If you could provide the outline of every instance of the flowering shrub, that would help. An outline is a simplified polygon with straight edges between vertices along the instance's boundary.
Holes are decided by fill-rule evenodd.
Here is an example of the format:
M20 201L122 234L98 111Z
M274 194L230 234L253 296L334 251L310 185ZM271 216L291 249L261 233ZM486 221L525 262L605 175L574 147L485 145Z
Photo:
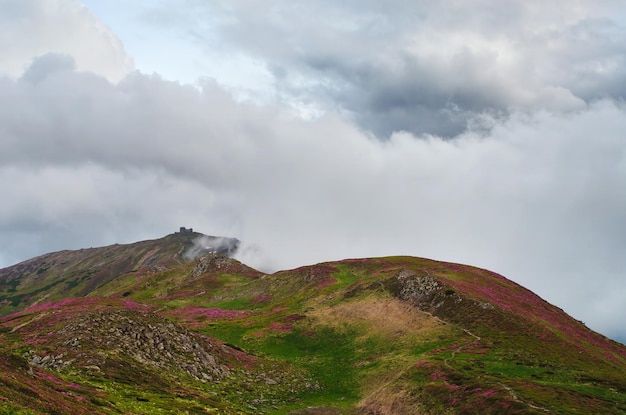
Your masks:
M551 332L567 338L577 347L583 348L595 347L601 349L614 351L615 355L603 356L617 363L619 358L626 361L626 354L623 348L617 347L604 337L590 330L584 325L530 291L496 273L456 264L449 264L449 268L456 271L454 278L447 274L438 276L455 289L475 299L483 301L510 312L530 322L538 323L544 330L543 336L549 336Z
M289 333L287 332L291 332L292 328L291 324L287 323L272 322L271 324L270 322L269 330L271 331Z
M247 317L251 313L247 310L235 310L215 308L209 308L197 306L187 306L169 312L168 314L178 320L183 320L189 327L197 327L201 326L203 321L207 320L211 321L218 320L232 320Z
M271 296L267 295L261 295L254 297L251 301L252 303L257 304L263 302L267 302L271 300Z

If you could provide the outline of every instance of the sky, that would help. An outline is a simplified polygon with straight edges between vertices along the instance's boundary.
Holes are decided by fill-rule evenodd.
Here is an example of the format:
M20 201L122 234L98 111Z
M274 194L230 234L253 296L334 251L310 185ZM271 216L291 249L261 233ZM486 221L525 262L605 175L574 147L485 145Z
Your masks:
M1 268L48 252L159 238L186 226L205 234L240 238L239 260L267 272L351 257L410 255L479 266L495 271L530 289L595 330L626 343L626 73L626 12L623 1L597 0L366 0L337 2L328 0L134 0L0 0L0 261Z

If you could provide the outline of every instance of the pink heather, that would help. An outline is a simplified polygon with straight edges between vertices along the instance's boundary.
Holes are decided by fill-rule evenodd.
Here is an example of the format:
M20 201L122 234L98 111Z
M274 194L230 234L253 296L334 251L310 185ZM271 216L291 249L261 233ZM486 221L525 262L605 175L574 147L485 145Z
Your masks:
M269 327L271 331L284 332L291 332L292 328L291 324L285 323L272 322Z
M498 274L487 271L469 269L463 266L456 265L451 267L458 272L458 279L446 278L445 274L439 277L457 290L468 294L476 299L488 302L502 309L507 310L530 321L534 321L558 332L572 340L583 348L584 343L605 349L608 348L616 352L622 359L626 359L626 354L621 350L615 349L610 342L590 330L560 310L545 301L530 291L510 281Z
M271 297L267 295L260 295L251 300L253 301L252 302L256 304L256 303L265 302L271 300Z
M147 309L147 306L143 304L138 303L132 300L127 299L123 299L122 301L122 305L126 308L136 310L143 310Z
M172 312L173 315L186 318L190 318L205 317L211 319L232 319L245 317L249 314L249 310L234 310L214 308L208 308L196 306L186 306Z
M489 390L485 392L484 391L483 396L486 397L492 396L498 393L494 390Z

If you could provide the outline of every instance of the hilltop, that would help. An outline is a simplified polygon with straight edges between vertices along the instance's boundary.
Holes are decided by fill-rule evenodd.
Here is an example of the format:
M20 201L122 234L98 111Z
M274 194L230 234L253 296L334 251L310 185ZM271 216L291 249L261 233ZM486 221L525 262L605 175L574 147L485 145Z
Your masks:
M0 270L0 315L4 315L37 303L65 298L86 296L99 287L115 279L125 275L140 275L155 274L185 263L200 256L212 253L231 255L237 250L239 243L238 239L209 236L189 230L183 227L181 231L162 238L129 244L119 244L103 247L63 251L46 254Z
M626 414L626 347L595 332L526 289L496 273L469 266L412 257L393 257L343 260L265 274L231 258L239 241L182 231L158 240L49 254L0 270L0 390L0 413L115 414L155 413L286 414ZM206 242L219 242L219 250Z

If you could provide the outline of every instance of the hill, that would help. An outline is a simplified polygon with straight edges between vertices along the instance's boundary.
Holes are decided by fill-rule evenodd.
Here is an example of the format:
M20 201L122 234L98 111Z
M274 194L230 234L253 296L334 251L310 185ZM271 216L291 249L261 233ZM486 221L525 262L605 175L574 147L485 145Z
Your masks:
M593 331L524 288L495 273L469 266L411 257L355 259L313 265L266 275L229 257L233 250L204 249L197 257L183 255L204 235L179 233L155 241L49 254L0 270L1 297L4 317L0 320L0 413L114 414L189 413L254 414L626 414L626 347Z
M183 232L172 234L160 239L139 242L131 244L116 244L111 246L49 253L0 270L0 316L36 303L71 297L83 297L99 287L123 275L142 275L158 273L208 253L216 253L231 254L236 251L240 241L233 238L228 238L208 236L181 228Z

